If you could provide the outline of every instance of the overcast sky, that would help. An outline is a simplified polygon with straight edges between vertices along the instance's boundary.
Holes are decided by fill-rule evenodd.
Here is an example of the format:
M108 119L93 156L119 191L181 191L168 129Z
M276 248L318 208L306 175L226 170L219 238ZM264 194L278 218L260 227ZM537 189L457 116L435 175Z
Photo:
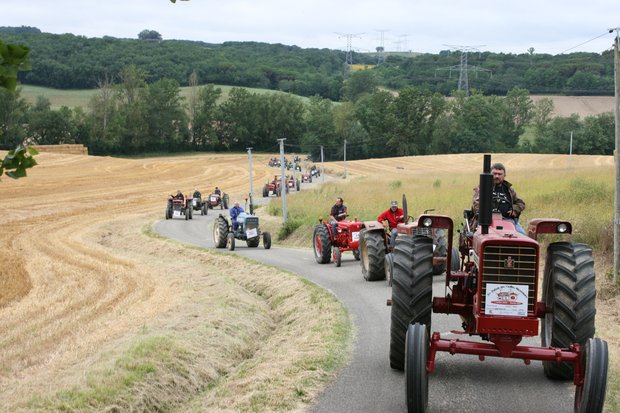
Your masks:
M612 48L614 35L607 33L607 29L620 27L620 1L602 0L468 0L360 0L356 1L322 0L180 0L175 4L164 0L1 0L0 26L33 26L50 33L71 33L88 37L110 36L135 39L143 29L156 30L166 39L198 40L213 43L229 41L256 41L299 46L305 48L347 49L347 39L350 34L352 49L359 52L373 51L380 45L382 34L384 50L437 53L442 50L459 48L465 46L484 51L511 53L524 53L532 46L537 53L557 54L578 51L600 52Z

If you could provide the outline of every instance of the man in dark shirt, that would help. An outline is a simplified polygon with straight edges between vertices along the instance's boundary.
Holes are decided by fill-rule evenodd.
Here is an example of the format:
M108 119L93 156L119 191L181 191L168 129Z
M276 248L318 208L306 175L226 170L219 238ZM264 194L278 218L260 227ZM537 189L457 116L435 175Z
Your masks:
M330 221L332 228L332 234L335 239L336 236L337 222L345 219L347 215L347 207L344 205L342 197L336 197L336 203L332 206L330 214Z
M501 212L503 219L513 222L517 231L527 236L525 231L518 221L520 215L525 208L525 204L523 200L519 198L511 183L505 180L506 172L504 165L500 163L494 163L491 169L494 183L492 197L493 209L497 211ZM472 199L472 206L474 214L477 217L479 213L479 187L475 187Z

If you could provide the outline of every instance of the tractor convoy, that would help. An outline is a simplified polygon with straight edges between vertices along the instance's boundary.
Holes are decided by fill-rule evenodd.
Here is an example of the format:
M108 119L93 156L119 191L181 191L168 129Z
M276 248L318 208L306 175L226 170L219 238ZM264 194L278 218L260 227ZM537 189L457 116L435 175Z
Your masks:
M502 218L501 207L494 198L490 155L485 155L480 181L480 211L464 210L462 223L456 237L452 218L426 210L416 218L409 215L406 196L402 198L403 213L391 233L383 222L349 219L346 211L331 216L342 220L332 222L321 217L314 227L312 238L314 259L320 264L334 263L341 268L344 253L351 252L354 260L360 261L361 274L365 281L386 280L391 289L390 307L389 367L403 372L407 412L427 412L429 405L429 374L435 373L438 352L474 355L482 362L487 357L522 359L528 366L534 359L542 362L544 374L551 380L572 380L575 386L574 412L602 412L606 393L609 358L607 342L595 336L595 277L592 250L588 245L564 240L572 231L571 223L560 219L532 219L528 224L525 236L513 221ZM232 220L224 214L217 216L213 224L213 241L216 247L234 250L236 240L243 241L251 248L259 246L261 240L265 249L271 249L271 234L261 230L250 194L248 212L230 213ZM213 194L206 199L169 197L164 217L192 219L192 210L200 210L202 216L218 205L222 209L229 207L228 195ZM262 188L262 197L280 196L283 190L300 190L300 183L310 183L320 172L314 167L300 178L277 175ZM462 338L443 338L441 333L432 329L432 313L459 316ZM442 295L433 297L433 283L445 276ZM522 339L540 335L540 345L522 345ZM547 234L553 235L545 251L538 239ZM285 164L297 170L298 161ZM271 158L270 165L279 165L277 158ZM396 210L396 200L391 206Z

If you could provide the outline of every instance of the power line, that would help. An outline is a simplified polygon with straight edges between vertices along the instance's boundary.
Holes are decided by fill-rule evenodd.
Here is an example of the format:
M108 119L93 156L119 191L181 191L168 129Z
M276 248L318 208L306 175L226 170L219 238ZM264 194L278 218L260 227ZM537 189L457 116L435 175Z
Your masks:
M561 52L560 54L564 54L565 52L569 51L593 41L602 37L609 34L609 33L613 32L614 29L610 29L604 33L589 40L577 45L567 49Z

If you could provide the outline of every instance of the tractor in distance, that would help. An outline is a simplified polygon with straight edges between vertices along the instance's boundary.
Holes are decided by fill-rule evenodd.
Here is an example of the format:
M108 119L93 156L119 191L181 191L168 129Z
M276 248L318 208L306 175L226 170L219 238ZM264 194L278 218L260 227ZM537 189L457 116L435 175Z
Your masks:
M242 212L237 218L238 226L235 231L227 217L221 214L217 217L213 225L213 238L216 248L226 248L231 251L235 249L235 239L245 241L248 247L258 247L262 237L264 249L270 249L271 245L271 236L269 232L261 232L259 226L259 217L254 214L254 210L251 193L249 199L249 213ZM246 210L248 206L247 203L248 199L246 199Z
M348 251L352 251L356 260L360 260L359 249L359 236L363 223L356 218L353 220L346 220L338 221L336 225L336 230L334 233L331 223L323 221L323 217L319 217L319 224L315 225L313 233L313 244L315 259L320 264L325 264L333 260L337 267L341 267L342 253Z
M274 179L268 182L264 185L262 193L263 197L268 197L273 195L277 196L281 196L282 188L282 181L280 175L274 175ZM289 192L288 186L285 186L287 193Z
M466 210L459 243L461 263L456 271L451 268L452 255L448 255L444 296L432 297L432 240L428 237L399 235L394 250L394 268L391 304L391 319L389 361L393 369L404 370L407 412L426 412L428 407L428 375L434 372L437 352L477 355L482 362L486 357L522 359L528 366L532 360L542 360L544 375L553 380L572 380L575 386L574 412L602 412L607 385L608 347L604 340L595 337L595 274L591 248L585 244L568 241L549 242L546 252L541 294L539 299L539 262L541 254L538 238L544 234L566 235L572 232L571 223L560 219L534 219L528 222L528 236L518 233L512 221L502 219L501 213L494 212L493 178L490 172L491 155L485 155L483 169L480 179L480 210L477 228L471 226L472 211ZM431 331L431 312L459 315L464 335L477 336L483 341L441 338L440 333ZM453 223L450 216L423 214L416 220L418 227L441 228L447 230L449 249L452 245ZM536 337L539 333L540 322L541 346L519 345L523 337Z
M221 210L228 209L229 205L229 195L226 193L222 193L216 186L216 190L208 196L207 200L205 201L208 208L210 209L214 209L219 206Z
M178 217L184 217L185 220L192 219L192 214L191 199L181 198L172 195L168 195L167 204L165 212L165 216L166 220Z

